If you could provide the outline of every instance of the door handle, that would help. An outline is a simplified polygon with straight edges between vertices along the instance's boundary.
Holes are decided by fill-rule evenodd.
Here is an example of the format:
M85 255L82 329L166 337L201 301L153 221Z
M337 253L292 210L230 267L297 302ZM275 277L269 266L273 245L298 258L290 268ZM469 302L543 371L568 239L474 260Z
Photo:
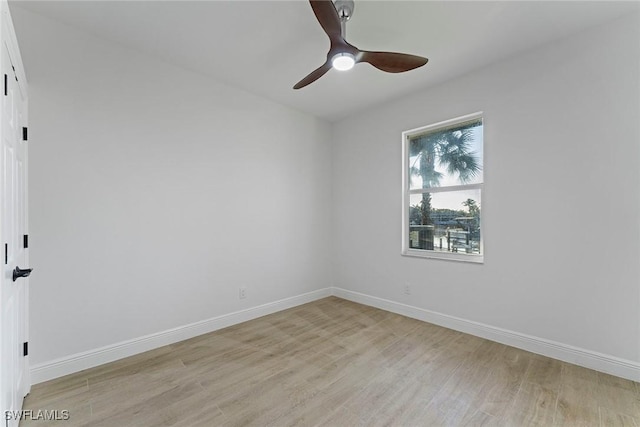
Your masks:
M15 282L18 278L27 277L29 276L33 269L20 269L20 268L16 266L16 267L13 271L13 281Z

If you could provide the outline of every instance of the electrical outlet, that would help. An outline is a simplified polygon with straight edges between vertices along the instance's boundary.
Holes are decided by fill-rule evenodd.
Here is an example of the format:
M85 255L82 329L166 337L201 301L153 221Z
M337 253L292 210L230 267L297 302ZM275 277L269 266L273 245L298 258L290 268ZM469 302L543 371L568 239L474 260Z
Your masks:
M241 299L245 299L246 297L246 288L244 287L240 287L239 290L239 298Z
M407 295L411 295L411 289L410 284L409 282L405 282L404 289L404 294Z

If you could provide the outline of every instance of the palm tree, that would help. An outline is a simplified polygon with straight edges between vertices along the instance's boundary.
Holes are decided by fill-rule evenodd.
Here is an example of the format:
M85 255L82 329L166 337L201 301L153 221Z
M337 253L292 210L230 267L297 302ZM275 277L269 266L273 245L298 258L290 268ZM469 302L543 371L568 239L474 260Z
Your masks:
M470 198L468 199L461 204L469 209L469 213L474 218L479 216L479 208L476 201Z
M477 154L472 151L473 129L481 123L476 121L455 129L446 129L436 132L423 135L410 140L410 157L415 159L410 168L410 178L417 175L421 177L423 189L439 186L443 173L436 171L436 162L446 170L448 174L453 175L457 174L461 183L467 183L479 173L481 168ZM430 217L431 207L431 194L424 191L419 208L422 214L422 225L431 225L432 221Z
M479 238L480 209L480 207L474 199L469 198L461 204L466 207L467 207L469 211L469 215L473 218L471 223L468 224L468 230L471 234L470 238L471 237L475 237Z

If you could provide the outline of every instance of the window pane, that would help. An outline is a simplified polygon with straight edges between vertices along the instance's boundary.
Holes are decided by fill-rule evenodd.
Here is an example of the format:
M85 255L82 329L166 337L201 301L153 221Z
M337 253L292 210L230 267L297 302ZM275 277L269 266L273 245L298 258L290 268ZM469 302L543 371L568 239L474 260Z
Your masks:
M452 191L434 193L412 194L410 198L409 217L409 248L428 250L438 252L451 252L475 254L481 254L481 238L480 229L481 207L481 189Z
M483 183L482 167L483 161L483 133L482 118L470 122L466 122L413 135L409 139L409 173L410 189L416 189L478 183Z

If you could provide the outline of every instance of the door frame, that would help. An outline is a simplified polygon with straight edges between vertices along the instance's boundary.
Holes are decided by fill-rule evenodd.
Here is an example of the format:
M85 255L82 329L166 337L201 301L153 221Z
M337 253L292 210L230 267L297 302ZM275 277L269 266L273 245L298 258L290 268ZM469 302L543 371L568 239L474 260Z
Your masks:
M10 64L1 64L3 70L13 70L14 75L8 77L17 79L17 89L21 94L23 101L20 123L15 124L19 128L28 128L28 108L27 81L7 0L0 0L0 49L7 49ZM24 226L22 232L27 236L29 235L28 194L28 132L22 139L18 138L17 144L23 144L24 178ZM25 355L21 354L23 349L15 349L22 358L22 379L21 384L13 384L17 389L17 395L23 398L29 393L31 386L29 356L25 345L24 349ZM22 278L20 284L23 289L22 311L23 338L28 344L29 338L29 282L27 278ZM26 238L24 239L24 258L21 262L26 264L20 268L29 268L29 252ZM0 278L0 292L7 287L11 279L1 273ZM7 408L1 408L1 419L6 419L5 424L10 425L17 425L17 419L8 420L4 412ZM6 242L5 235L6 231L2 229L2 221L0 221L0 242ZM3 196L2 192L4 171L0 175L0 201ZM5 114L2 106L0 102L0 114ZM2 331L0 328L0 340L6 339L2 335ZM22 399L18 408L12 408L18 410L22 409ZM4 243L1 248L4 257ZM4 86L4 82L0 81L0 86Z

